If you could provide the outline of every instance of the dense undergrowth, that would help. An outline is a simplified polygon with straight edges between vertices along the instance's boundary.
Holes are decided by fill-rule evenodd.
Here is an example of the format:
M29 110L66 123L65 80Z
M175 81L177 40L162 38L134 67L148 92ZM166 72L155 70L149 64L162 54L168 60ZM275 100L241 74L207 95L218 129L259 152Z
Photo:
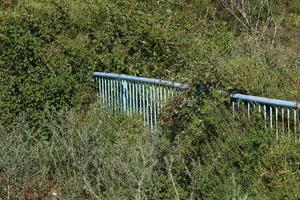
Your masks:
M188 1L178 0L154 1L124 0L76 0L72 1L64 0L1 0L0 6L0 199L55 199L55 193L63 199L300 199L300 147L293 135L285 134L276 142L274 133L255 120L250 120L242 115L233 118L227 107L229 99L213 92L217 89L299 101L300 93L300 59L299 55L300 5L297 0L264 1L260 0L251 1L251 11L245 15L234 15L224 6L231 1L209 0ZM92 71L105 71L160 78L185 82L191 85L205 85L209 92L195 96L194 88L169 102L160 118L161 130L151 134L143 126L138 116L132 119L110 113L95 102ZM246 22L259 16L260 22L253 21Z
M13 131L7 132L3 128L0 137L1 152L0 193L1 198L22 199L37 199L56 198L55 194L62 199L299 199L300 195L299 153L300 147L292 135L282 135L278 142L275 138L274 133L264 129L263 126L240 116L240 120L234 120L220 101L218 105L207 99L203 102L204 106L198 114L189 116L192 121L183 123L186 127L181 131L175 130L151 134L141 126L142 122L137 118L129 119L124 116L117 116L96 105L92 106L85 116L70 112L68 119L54 120L50 123L52 138L47 141L36 138L38 133L27 126L18 124L14 126Z
M0 79L1 83L0 116L1 121L8 123L17 116L22 116L40 126L47 118L47 113L73 107L81 107L93 101L92 76L93 71L106 71L161 78L185 82L191 81L211 87L218 87L230 90L243 90L248 93L294 100L299 100L299 56L297 34L299 37L299 17L300 7L298 1L282 1L272 4L274 16L281 26L275 27L272 19L267 29L250 32L242 28L238 20L223 8L221 1L211 1L206 0L192 1L171 0L165 1L98 1L94 0L84 1L68 1L64 0L48 1L2 0L0 7ZM260 0L252 2L253 13L248 13L255 18ZM262 7L261 21L269 19L266 8Z

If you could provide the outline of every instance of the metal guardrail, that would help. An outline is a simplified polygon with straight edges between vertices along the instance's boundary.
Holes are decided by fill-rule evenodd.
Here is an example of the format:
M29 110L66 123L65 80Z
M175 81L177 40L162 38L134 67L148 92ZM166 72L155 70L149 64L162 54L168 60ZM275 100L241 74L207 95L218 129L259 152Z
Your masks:
M246 110L249 118L253 115L258 113L262 115L264 122L265 127L269 127L271 129L275 130L277 140L279 137L279 133L283 134L289 132L293 132L300 141L300 103L285 100L275 99L268 98L255 96L240 94L232 94L232 107L233 115L235 115L235 111L243 109Z
M97 95L102 104L106 105L114 111L123 112L130 116L137 114L143 115L145 125L149 125L152 130L157 125L157 118L161 109L161 106L167 102L167 99L190 87L186 84L156 79L132 76L121 74L99 72L95 72L94 75L97 86ZM290 101L275 99L254 96L241 94L231 94L233 116L239 110L246 110L248 117L251 117L255 113L261 113L266 127L273 129L275 129L277 139L279 136L279 132L293 132L299 135L300 129L300 103Z
M126 113L129 117L135 114L139 114L143 116L144 122L145 125L149 125L152 130L157 124L157 118L161 109L161 106L167 102L168 98L172 97L177 94L181 91L188 88L188 85L175 82L161 80L157 79L140 77L131 76L122 74L106 73L102 72L95 72L94 76L97 83L97 95L101 102L109 108L115 111Z

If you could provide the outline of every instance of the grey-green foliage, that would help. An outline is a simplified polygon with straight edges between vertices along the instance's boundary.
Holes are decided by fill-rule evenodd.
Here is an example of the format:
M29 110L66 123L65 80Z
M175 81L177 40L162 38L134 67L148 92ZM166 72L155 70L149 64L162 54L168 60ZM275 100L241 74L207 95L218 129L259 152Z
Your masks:
M179 125L163 129L158 133L149 134L148 130L143 128L141 120L137 117L131 119L121 115L116 115L106 111L98 105L92 106L89 112L80 115L73 112L69 113L67 120L53 120L49 127L52 137L47 140L39 139L39 132L32 130L21 122L14 124L14 130L1 129L0 142L1 148L0 155L1 159L0 168L0 197L16 199L29 198L51 198L54 193L58 193L62 199L233 199L281 199L298 199L300 194L299 185L300 170L299 165L299 143L295 142L295 138L288 135L282 136L280 141L276 141L274 133L264 129L262 124L249 120L241 115L239 121L234 120L222 105L225 102L209 101L204 101L201 107L187 113L188 106L183 106L178 113L172 113L172 120Z
M39 198L51 197L52 192L57 192L64 199L97 199L144 198L145 193L144 190L145 185L150 185L153 172L153 168L156 164L154 144L158 142L156 137L153 134L151 142L148 138L147 131L143 129L142 122L136 119L128 119L123 116L117 117L113 114L102 110L104 109L95 107L83 117L76 115L72 115L68 116L69 120L57 122L50 125L52 138L48 141L44 141L40 139L36 139L37 133L29 129L25 126L16 126L14 130L8 133L1 132L0 172L1 198L8 197L14 199L29 198L36 194Z

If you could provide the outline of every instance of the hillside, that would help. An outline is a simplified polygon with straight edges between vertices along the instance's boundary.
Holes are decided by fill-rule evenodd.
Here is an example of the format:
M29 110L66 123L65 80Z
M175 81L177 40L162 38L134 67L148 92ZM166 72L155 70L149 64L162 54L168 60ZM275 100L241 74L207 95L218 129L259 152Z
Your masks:
M242 115L235 121L228 108L228 98L214 93L215 90L238 91L248 94L299 101L300 93L300 3L296 0L244 0L167 0L163 1L117 0L0 0L0 199L35 199L56 198L55 193L63 199L300 199L300 145L290 134L282 135L280 141L275 141L273 132L264 128L263 124ZM158 78L187 83L191 85L205 85L212 93L195 96L193 89L173 99L166 105L160 118L160 130L150 135L148 130L141 126L140 116L129 119L121 114L116 115L97 104L92 74L95 70Z

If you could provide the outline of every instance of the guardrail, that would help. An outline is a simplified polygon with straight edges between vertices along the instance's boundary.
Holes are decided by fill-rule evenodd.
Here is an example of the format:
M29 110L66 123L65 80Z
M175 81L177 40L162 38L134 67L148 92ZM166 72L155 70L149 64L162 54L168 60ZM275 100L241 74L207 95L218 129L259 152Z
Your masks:
M159 114L162 104L167 102L168 98L172 97L177 94L181 91L188 88L188 85L175 82L168 81L150 78L138 77L121 74L108 73L100 72L94 72L95 81L97 82L97 95L102 103L102 104L106 105L111 109L119 112L121 111L125 113L129 116L131 116L135 114L139 114L143 116L144 122L145 125L149 125L152 130L157 124L157 118Z
M300 103L285 100L275 99L268 98L255 96L240 94L232 94L232 109L234 116L237 109L243 109L247 111L248 117L251 117L251 113L255 114L256 113L262 114L265 126L275 130L277 140L279 137L279 133L283 134L286 132L293 132L298 136L300 141Z
M157 125L157 118L161 109L161 106L166 103L168 99L178 94L182 91L190 87L186 84L150 78L138 77L121 74L99 72L95 72L94 75L97 86L97 95L102 104L106 105L114 111L123 112L130 116L135 114L139 114L143 116L144 122L145 125L149 125L152 130ZM300 103L290 101L275 99L254 96L241 94L231 94L232 102L232 111L234 116L237 110L245 109L249 118L256 112L262 114L265 126L275 130L277 139L279 136L279 132L293 132L298 135L300 131Z

